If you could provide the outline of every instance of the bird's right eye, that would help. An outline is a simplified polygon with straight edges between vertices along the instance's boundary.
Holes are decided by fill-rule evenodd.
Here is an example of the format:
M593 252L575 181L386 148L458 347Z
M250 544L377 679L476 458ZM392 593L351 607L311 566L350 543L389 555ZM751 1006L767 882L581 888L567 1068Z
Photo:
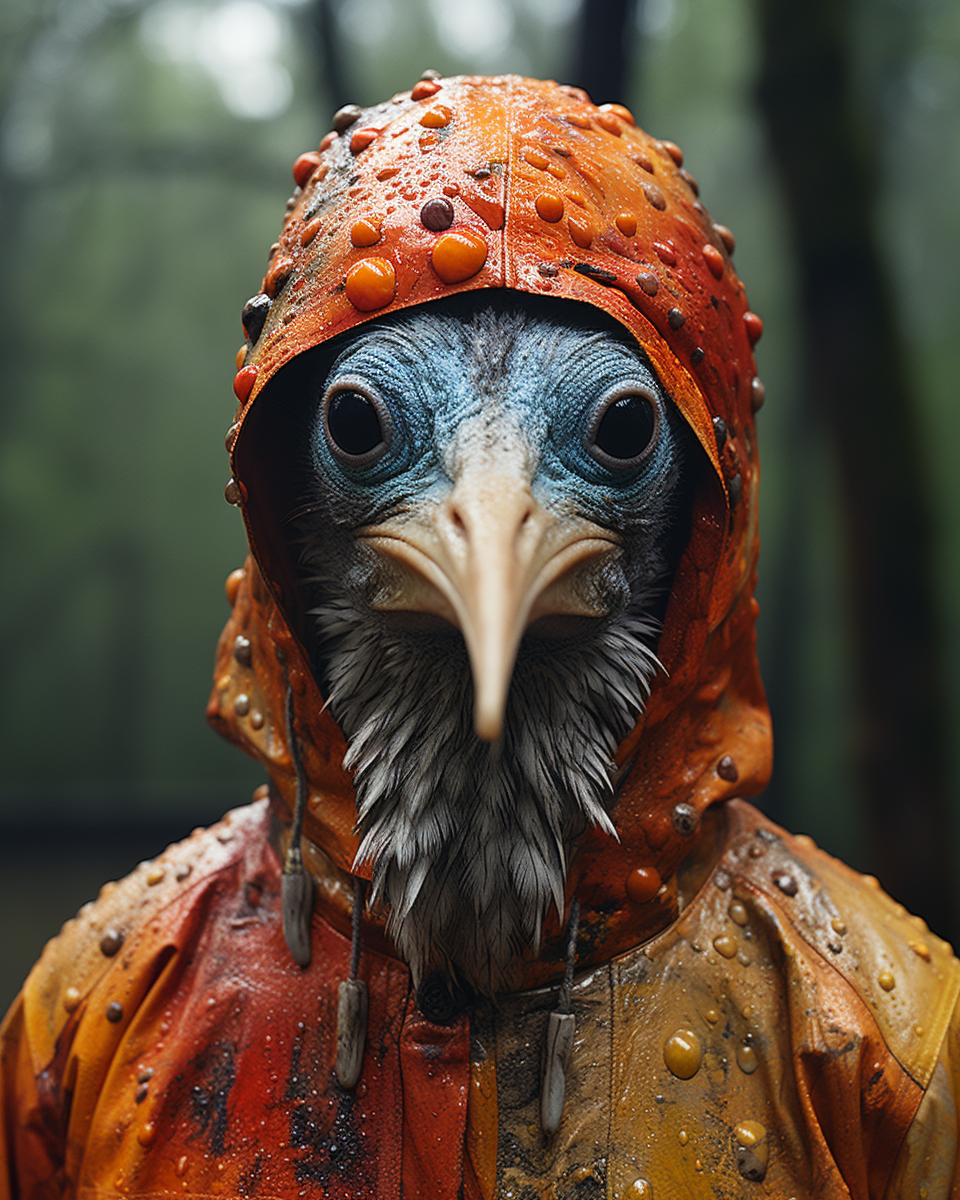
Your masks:
M391 432L389 418L382 406L363 390L348 385L332 389L325 398L324 426L329 448L341 462L351 466L367 466L380 457L388 448Z

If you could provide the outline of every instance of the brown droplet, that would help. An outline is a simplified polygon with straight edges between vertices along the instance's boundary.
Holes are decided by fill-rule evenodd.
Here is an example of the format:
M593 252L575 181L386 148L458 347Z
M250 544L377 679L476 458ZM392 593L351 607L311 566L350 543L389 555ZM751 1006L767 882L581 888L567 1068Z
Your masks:
M363 127L355 131L350 140L350 150L352 154L357 155L367 148L379 137L381 130L373 127Z
M671 308L668 312L667 316L669 327L673 330L679 330L685 323L686 319L683 313L678 308Z
M263 293L258 293L246 302L241 313L241 319L245 334L252 344L256 344L272 305L270 297Z
M641 289L646 295L655 296L659 289L659 283L657 277L650 272L642 272L637 275L636 280Z
M75 987L68 987L64 992L62 998L62 1003L64 1008L68 1013L72 1013L79 1005L82 999L80 991Z
M630 159L648 173L654 173L654 167L652 162L648 155L643 150L638 150L630 153Z
M243 368L248 352L248 346L244 344L236 351L235 362L236 370L239 371Z
M700 821L700 814L694 806L686 802L679 802L674 807L671 814L671 822L675 831L684 836L689 836L698 828Z
M735 247L735 239L734 235L730 229L724 225L715 223L713 227L714 231L723 243L726 249L728 254L733 255Z
M245 693L240 693L236 698L234 702L234 711L237 716L242 717L246 716L249 712L250 708L250 701L249 696Z
M354 223L351 229L351 242L354 247L365 248L376 244L381 238L381 220L379 216L361 218Z
M437 105L426 112L420 119L420 125L426 128L435 129L443 128L450 124L453 114L452 110L448 107L444 105Z
M712 420L717 448L722 451L728 436L728 427L722 417L714 416Z
M681 168L678 172L680 176L687 184L695 196L699 196L699 186L694 176L685 168Z
M320 164L319 154L315 152L309 152L300 155L294 162L292 170L295 182L298 187L303 188L314 171Z
M428 98L436 94L442 88L437 78L422 78L411 91L411 98L416 101Z
M913 951L926 962L931 961L931 954L929 948L926 943L916 940L911 940L907 943Z
M686 1146L689 1141L689 1135L686 1129L682 1129L678 1131L678 1140L681 1146Z
M738 948L738 942L736 937L730 934L721 934L714 937L713 942L714 949L724 958L731 959L736 956Z
M728 871L721 868L714 873L713 881L715 886L721 890L727 890L731 885L732 880Z
M330 131L324 136L319 145L319 151L324 152L329 149L332 144L336 141L339 135L334 131Z
M357 104L347 104L338 109L333 116L332 122L334 129L338 134L342 133L359 119L362 114L362 110Z
M522 156L525 162L539 170L545 170L548 165L549 160L547 156L538 150L531 148L524 149Z
M437 197L429 200L423 205L420 211L420 220L424 227L434 232L441 232L447 229L452 225L455 214L452 203L444 197Z
M235 638L233 650L233 656L238 663L243 666L249 668L252 662L252 649L250 640L243 635L239 635Z
M637 219L635 214L627 211L621 211L615 219L615 223L620 232L627 237L632 237L636 234L637 226Z
M545 278L554 278L558 276L559 271L555 264L545 261L538 264L538 271L541 276Z
M754 1073L758 1066L758 1060L756 1052L752 1045L746 1043L738 1046L736 1052L736 1059L738 1066L742 1072L749 1075Z
M139 1070L137 1078L137 1082L142 1084L148 1082L153 1078L154 1074L153 1068L147 1068Z
M765 400L765 387L759 377L754 377L751 384L751 409L754 414L758 412L762 407Z
M760 1182L765 1178L769 1153L769 1145L766 1139L766 1128L759 1122L749 1120L738 1123L733 1132L734 1153L740 1175L753 1182Z
M719 280L723 275L725 267L725 262L722 253L713 245L709 243L703 247L702 252L704 258L712 274Z
M730 500L731 507L736 508L739 504L742 498L742 493L743 487L741 475L738 473L731 478L728 484L728 493Z
M151 1145L155 1139L156 1133L156 1129L153 1122L147 1122L138 1133L137 1138L139 1144L145 1147Z
M557 222L562 218L564 210L564 202L562 197L552 192L543 192L535 199L535 208L541 219L553 223Z
M894 989L896 983L894 975L888 971L883 971L878 976L877 982L882 989L888 992Z
M474 276L480 271L486 262L488 251L486 240L474 230L467 228L444 234L436 241L431 258L433 269L443 282L450 284L458 283Z
M568 124L580 129L587 130L592 128L590 118L583 114L577 113L569 113L564 117Z
M847 931L847 925L840 917L835 917L830 920L831 927L838 935L845 935Z
M147 872L146 879L147 886L156 886L165 878L165 868L160 865L156 865Z
M660 148L671 158L677 167L682 166L684 159L683 153L679 146L670 141L664 140L659 143Z
M798 890L798 886L795 878L790 874L783 872L775 872L773 876L773 881L782 893L790 897L796 896Z
M225 447L228 453L232 452L239 432L240 426L239 422L235 422L227 430L224 441Z
M748 921L748 913L746 908L740 900L732 899L728 909L728 914L734 923L742 927L747 925Z
M259 710L255 709L250 713L250 725L256 730L260 729L264 723L264 716Z
M842 952L843 946L839 939L828 939L827 943L827 948L834 954L838 954Z
M373 311L387 306L393 301L396 290L396 274L392 263L385 259L375 257L364 259L357 263L348 271L344 281L347 298L359 311Z
M703 360L705 356L705 351L700 347L696 347L691 353L690 358L692 366L698 366Z
M112 927L106 931L101 938L99 944L102 954L107 957L113 957L118 952L122 945L124 940L124 933Z
M645 1178L637 1178L627 1189L626 1200L653 1200L653 1190L651 1185Z
M184 863L178 866L175 873L175 879L182 882L184 880L189 876L192 870L192 864Z
M231 608L235 605L240 587L245 578L245 571L242 567L234 570L229 574L225 582L225 593L227 601Z
M626 891L629 898L635 903L644 904L650 901L660 889L662 881L659 873L654 867L637 867L629 875L626 884Z
M721 1015L719 1010L716 1008L711 1006L704 1011L703 1016L710 1024L716 1024L719 1020Z
M749 856L752 858L760 858L765 852L764 847L755 844L750 846L749 851Z
M719 761L716 768L717 773L720 777L729 782L736 782L739 777L738 769L733 759L728 755L724 755Z
M671 1035L665 1043L663 1054L665 1064L672 1074L681 1079L690 1079L699 1071L702 1060L702 1048L698 1037L692 1030L681 1028Z
M123 1009L120 1003L113 1001L106 1007L105 1014L107 1020L112 1023L117 1023L121 1021L123 1017Z
M647 200L656 210L661 211L666 210L666 199L661 189L655 184L649 182L643 181L641 185Z
M188 1158L186 1155L182 1155L178 1160L175 1169L176 1176L181 1178L186 1174L188 1163Z
M135 1089L134 1100L136 1104L140 1104L148 1097L148 1087L146 1084L142 1084Z
M442 74L437 70L432 68L428 68L421 73L420 80L433 81L442 79Z
M665 243L657 242L653 242L653 248L658 257L666 265L675 266L677 261L677 256L672 246Z

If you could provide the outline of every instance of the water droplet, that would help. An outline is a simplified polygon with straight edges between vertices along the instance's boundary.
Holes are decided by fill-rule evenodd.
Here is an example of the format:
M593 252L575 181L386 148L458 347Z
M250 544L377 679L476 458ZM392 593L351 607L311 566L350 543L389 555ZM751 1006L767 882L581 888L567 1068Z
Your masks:
M693 1031L688 1029L679 1029L666 1040L663 1053L665 1065L679 1079L690 1079L699 1071L702 1060L702 1047L699 1039Z
M747 1120L738 1124L733 1132L734 1151L739 1171L743 1177L754 1182L762 1181L766 1172L769 1150L769 1145L766 1139L766 1129L761 1123L751 1120Z
M586 217L576 215L568 218L568 227L572 240L580 247L586 249L591 245L594 234L593 223Z
M789 897L793 897L797 895L798 889L798 885L794 876L784 872L775 872L773 875L773 881L780 891L785 895Z
M626 884L626 891L629 898L635 903L644 904L650 901L659 891L662 882L660 874L654 867L637 867L629 875Z
M452 203L447 198L438 197L429 200L423 205L420 211L420 220L424 227L434 232L441 232L447 229L452 225L455 214Z
M615 219L615 224L622 234L627 237L632 237L636 234L637 226L637 219L635 214L625 211L621 211Z
M613 135L618 137L622 136L622 130L620 122L614 114L609 112L602 112L596 119L596 124L605 131Z
M640 272L636 277L638 285L645 294L651 296L655 296L659 289L659 283L655 275L649 272Z
M641 186L647 200L653 207L659 211L665 211L667 202L663 192L657 185L646 181L642 181Z
M708 243L703 247L702 254L711 272L717 280L722 278L725 267L725 262L722 253L713 245Z
M234 702L234 711L237 716L242 717L246 716L250 709L250 701L249 696L245 693L239 693Z
M101 937L99 945L102 954L107 957L112 957L118 952L122 945L124 940L124 935L122 931L110 928Z
M680 329L685 323L686 319L683 313L678 308L671 308L668 312L667 317L669 327L675 331Z
M558 194L550 192L543 192L535 199L535 208L541 219L553 223L557 222L562 218L564 210L564 201Z
M121 1021L123 1017L123 1010L122 1006L119 1002L113 1001L106 1007L105 1014L107 1020L112 1023L117 1023Z
M367 258L355 264L347 273L345 280L346 295L355 308L361 311L373 311L387 306L393 301L396 290L396 274L392 263L382 258Z
M631 153L629 158L648 173L654 173L654 167L652 162L648 155L643 150L638 150Z
M420 119L420 125L426 128L433 129L445 128L451 121L453 114L452 110L448 107L444 105L437 105L426 112Z
M747 334L751 347L756 345L763 333L763 321L757 314L750 312L746 312L743 319Z
M536 169L541 170L546 169L549 161L548 157L539 151L528 147L523 153L523 160Z
M156 886L165 878L165 868L160 865L156 865L147 872L146 879L147 886Z
M882 989L888 992L892 991L896 984L895 976L888 971L883 971L878 976L877 982Z
M659 143L659 147L671 158L677 167L682 166L684 159L683 153L679 146L672 142L664 140Z
M931 961L931 954L928 946L924 942L916 940L912 940L907 943L915 953L925 961Z
M264 725L264 716L258 709L254 709L250 715L250 723L253 729L258 730ZM219 837L218 840L223 841L227 841L231 839L227 838Z
M628 1188L626 1194L626 1200L652 1200L653 1196L653 1190L651 1185L645 1178L637 1178Z
M462 229L451 233L447 233L440 237L434 247L431 260L433 268L442 281L449 284L461 282L476 275L482 268L486 261L488 250L486 240L478 233L470 229Z
M751 410L755 414L761 409L765 400L765 386L759 377L754 377L751 384Z
M704 1012L704 1017L709 1023L714 1024L720 1019L721 1013L716 1007L709 1007Z
M734 761L730 755L724 755L719 761L716 768L717 773L719 777L729 782L736 782L739 777L739 771Z
M68 1013L72 1013L79 1005L82 999L80 991L75 987L68 987L63 994L62 1001L63 1007Z
M355 104L347 104L338 109L334 114L332 121L334 129L338 134L343 132L360 118L362 114L361 108Z
M243 366L247 357L248 349L247 345L245 343L240 346L235 355L235 368L238 372Z
M375 245L381 238L381 220L378 216L361 218L352 225L351 232L351 241L354 247L363 248Z
M735 247L735 237L731 230L727 227L721 224L714 224L714 231L723 243L726 249L728 254L733 255Z
M293 164L293 175L296 185L303 188L313 172L320 164L320 158L318 152L309 152L300 155Z
M713 938L713 946L724 958L731 959L736 955L738 948L738 942L736 937L730 934L720 934Z
M833 917L830 922L831 927L833 931L840 935L846 934L847 930L846 923L839 917Z
M728 914L733 922L739 926L744 927L748 922L748 916L747 909L741 901L733 899L728 908Z
M138 1133L137 1138L140 1145L146 1147L152 1144L155 1139L156 1133L156 1129L153 1122L147 1122Z
M181 1178L186 1174L188 1163L188 1159L186 1155L182 1155L178 1160L175 1169L176 1175Z
M736 1054L736 1059L738 1066L742 1072L749 1075L755 1072L758 1066L758 1060L755 1049L750 1044L743 1044L737 1047Z
M421 79L414 87L411 92L411 98L416 101L428 98L436 94L441 88L440 82L434 79Z

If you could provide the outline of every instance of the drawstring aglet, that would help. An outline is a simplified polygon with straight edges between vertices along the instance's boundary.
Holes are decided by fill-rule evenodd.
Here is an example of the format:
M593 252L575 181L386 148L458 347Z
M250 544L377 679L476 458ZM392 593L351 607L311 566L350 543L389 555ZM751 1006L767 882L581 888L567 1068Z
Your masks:
M541 1125L545 1135L550 1138L557 1132L562 1118L566 1089L565 1074L566 1062L575 1032L575 1017L571 1011L571 992L576 956L576 943L579 921L579 902L575 897L571 904L566 955L566 967L557 1010L549 1014L545 1041L540 1106Z
M351 1089L355 1087L360 1077L366 1040L369 998L366 984L357 977L361 945L361 924L366 892L366 881L357 877L354 882L354 899L352 915L352 933L349 978L340 983L338 997L336 1076L342 1088Z

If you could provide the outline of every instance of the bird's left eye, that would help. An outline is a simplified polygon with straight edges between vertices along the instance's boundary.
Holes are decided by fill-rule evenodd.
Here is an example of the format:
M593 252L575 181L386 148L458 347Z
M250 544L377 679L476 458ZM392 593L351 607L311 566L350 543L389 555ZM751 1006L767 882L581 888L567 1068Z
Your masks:
M380 406L369 395L357 388L347 386L330 390L325 399L324 426L330 448L339 460L351 466L364 466L370 464L386 450L389 440L389 422Z
M656 441L660 423L658 406L652 397L632 391L617 393L602 406L593 421L585 439L587 451L603 465L618 470L638 465L643 459Z

